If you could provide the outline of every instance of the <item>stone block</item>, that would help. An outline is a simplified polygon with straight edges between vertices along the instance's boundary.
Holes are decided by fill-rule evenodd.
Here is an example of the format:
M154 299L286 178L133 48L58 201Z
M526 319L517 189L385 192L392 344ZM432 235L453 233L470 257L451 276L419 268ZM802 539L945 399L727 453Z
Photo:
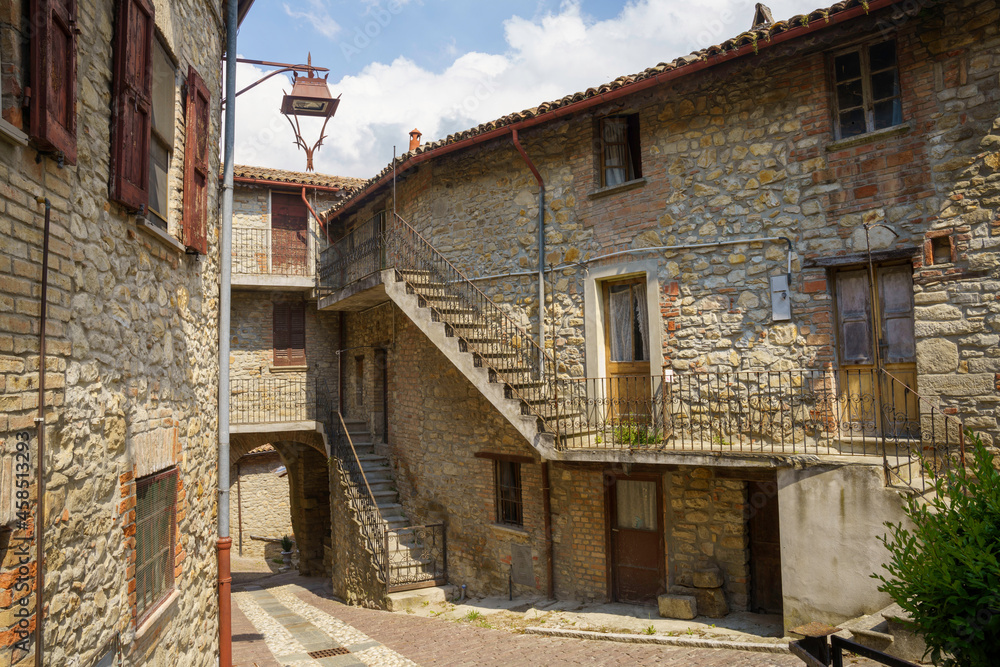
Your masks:
M698 614L712 618L720 618L726 616L730 611L723 590L719 588L706 589L681 586L671 586L668 592L672 595L694 596L697 602Z
M658 596L658 603L659 615L664 618L668 618L688 620L695 618L697 615L697 602L694 596L665 594Z
M921 374L941 374L952 373L957 370L959 359L958 348L956 344L944 339L929 339L920 341L917 345L917 351L918 369Z
M723 579L722 574L719 569L715 567L698 570L693 573L693 583L694 587L704 589L715 588L719 588L723 586Z

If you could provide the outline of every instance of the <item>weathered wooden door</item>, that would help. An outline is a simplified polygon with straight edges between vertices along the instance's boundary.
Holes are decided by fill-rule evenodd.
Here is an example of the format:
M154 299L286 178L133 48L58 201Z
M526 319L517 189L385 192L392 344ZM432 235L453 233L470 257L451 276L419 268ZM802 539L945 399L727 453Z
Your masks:
M606 478L608 493L612 596L614 600L625 602L649 602L665 591L665 545L662 521L663 509L661 480L659 476L643 476L623 477L608 474Z
M776 483L771 481L762 483L750 481L748 485L749 516L747 524L750 546L750 565L751 611L758 613L782 613L783 609L781 572L779 515L777 489Z
M272 272L281 275L308 275L307 267L308 247L308 210L300 196L282 193L272 193L271 202L271 228Z
M884 369L916 392L915 338L914 333L912 270L908 264L876 267L873 291L868 269L843 270L836 274L835 291L837 306L841 427L845 435L881 435L907 437L918 427L916 396L911 392L907 392L898 384L881 379L881 386L877 386L876 344Z
M607 367L609 408L607 417L611 423L626 427L648 424L651 412L649 320L646 297L646 280L644 276L605 282L603 286L604 296L606 360Z

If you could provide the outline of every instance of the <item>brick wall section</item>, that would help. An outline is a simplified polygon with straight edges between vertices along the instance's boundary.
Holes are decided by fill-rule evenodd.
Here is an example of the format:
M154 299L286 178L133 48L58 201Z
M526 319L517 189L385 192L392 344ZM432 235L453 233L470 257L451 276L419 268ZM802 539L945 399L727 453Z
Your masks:
M32 455L37 452L33 421L37 408L39 307L44 211L35 198L46 197L52 202L47 317L46 603L46 664L94 663L118 632L131 665L153 660L184 665L210 665L217 650L216 521L216 419L218 252L218 185L209 183L208 255L197 260L169 247L137 227L135 218L108 200L113 49L110 43L117 5L111 0L81 0L78 4L77 87L78 165L60 168L51 157L36 162L36 150L0 140L0 336L0 453L12 452L19 433L29 433ZM178 516L178 566L182 597L164 619L152 646L136 647L129 586L134 545L125 531L130 510L121 513L121 476L156 461L179 464L184 511ZM222 52L222 23L217 4L197 0L156 3L157 24L178 64L175 91L176 143L171 164L168 206L169 234L180 238L185 121L181 86L191 64L199 71L217 103L221 89L218 55ZM27 64L19 59L28 53L26 3L16 0L0 7L0 40L4 55L2 117L22 129L28 116L21 111ZM12 646L13 602L0 592L0 665L28 663L34 656ZM17 554L8 548L0 568L0 589L16 585ZM209 170L219 171L219 115L210 115ZM11 544L32 539L34 525L15 528Z
M607 544L605 516L605 489L603 471L554 463L549 471L552 489L553 536L555 544L556 597L583 600L606 600L610 594L607 584Z

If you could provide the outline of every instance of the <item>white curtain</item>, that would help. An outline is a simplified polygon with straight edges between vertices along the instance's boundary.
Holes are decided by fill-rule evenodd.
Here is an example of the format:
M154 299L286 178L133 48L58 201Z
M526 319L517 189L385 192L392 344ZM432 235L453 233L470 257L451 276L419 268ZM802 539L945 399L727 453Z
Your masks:
M655 482L620 480L616 483L617 528L624 528L646 530L655 530L658 524L657 519L657 509L656 486Z
M611 324L611 337L612 361L631 361L633 346L633 327L631 297L629 288L626 286L617 291L613 287L610 296Z
M627 121L623 118L609 118L604 121L603 125L605 181L604 185L610 187L623 183L628 179L627 171L628 155L627 132Z
M645 285L639 284L633 285L633 293L635 300L635 310L641 341L641 353L636 357L635 361L649 361L649 345L648 314Z

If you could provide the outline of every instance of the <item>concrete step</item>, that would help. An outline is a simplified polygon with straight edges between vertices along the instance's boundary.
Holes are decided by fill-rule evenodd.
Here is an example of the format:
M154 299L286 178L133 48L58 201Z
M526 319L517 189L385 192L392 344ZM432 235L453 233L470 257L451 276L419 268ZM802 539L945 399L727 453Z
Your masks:
M393 489L378 489L372 488L372 493L380 509L384 504L388 505L391 504L398 505L398 493ZM370 482L370 486L373 486Z
M400 503L384 502L379 502L377 506L382 516L393 515L393 516L402 515L402 507Z
M426 604L445 603L455 598L458 590L455 585L446 585L388 594L388 607L390 611L404 611L408 609L418 609Z

